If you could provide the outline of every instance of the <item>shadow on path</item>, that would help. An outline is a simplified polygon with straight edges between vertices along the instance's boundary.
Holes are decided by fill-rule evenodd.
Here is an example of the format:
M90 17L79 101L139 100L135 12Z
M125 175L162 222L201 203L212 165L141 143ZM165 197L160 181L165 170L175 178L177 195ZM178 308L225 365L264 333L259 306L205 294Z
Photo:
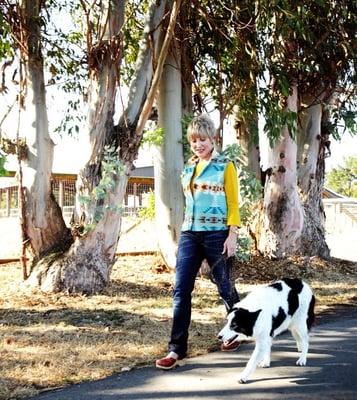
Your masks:
M253 348L253 344L245 344L238 352L232 353L215 352L207 355L189 359L186 365L173 371L160 371L152 367L138 369L98 381L81 384L60 390L44 393L33 398L37 400L143 400L166 399L186 400L197 399L216 400L249 399L282 399L286 400L295 399L356 399L357 387L356 371L357 367L357 314L354 309L347 319L342 315L334 321L328 322L316 327L312 333L308 365L304 367L295 366L297 355L294 342L288 333L276 339L273 346L271 367L267 369L257 369L247 384L243 385L237 383L237 376L247 361Z

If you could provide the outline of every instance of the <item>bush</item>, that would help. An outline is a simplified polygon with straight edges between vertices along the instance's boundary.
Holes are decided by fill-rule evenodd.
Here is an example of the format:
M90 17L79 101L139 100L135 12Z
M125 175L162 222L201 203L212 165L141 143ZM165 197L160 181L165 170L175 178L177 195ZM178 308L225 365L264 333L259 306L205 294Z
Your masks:
M151 189L150 192L148 194L148 203L147 207L142 208L139 212L139 217L144 219L153 220L154 220L155 216L155 195L153 191Z

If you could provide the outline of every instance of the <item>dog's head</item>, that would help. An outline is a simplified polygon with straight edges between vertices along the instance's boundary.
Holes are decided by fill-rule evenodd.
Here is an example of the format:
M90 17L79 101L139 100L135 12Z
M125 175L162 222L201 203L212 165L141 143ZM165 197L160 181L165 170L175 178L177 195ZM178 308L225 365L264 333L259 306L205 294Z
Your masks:
M236 339L243 340L247 337L251 337L253 333L254 326L259 315L262 310L258 310L253 312L247 310L243 308L233 308L229 313L227 317L227 323L219 333L218 338L224 342L231 342Z

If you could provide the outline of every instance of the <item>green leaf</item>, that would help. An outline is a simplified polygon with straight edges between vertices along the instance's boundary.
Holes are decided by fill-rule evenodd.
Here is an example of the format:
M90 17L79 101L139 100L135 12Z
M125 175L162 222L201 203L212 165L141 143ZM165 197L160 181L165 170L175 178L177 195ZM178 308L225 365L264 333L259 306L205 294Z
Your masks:
M349 157L344 160L344 165L333 169L327 175L326 183L328 187L337 192L345 196L349 197L353 197L357 198L357 157Z
M5 168L6 157L0 154L0 176L2 177L7 176L8 172L7 171Z

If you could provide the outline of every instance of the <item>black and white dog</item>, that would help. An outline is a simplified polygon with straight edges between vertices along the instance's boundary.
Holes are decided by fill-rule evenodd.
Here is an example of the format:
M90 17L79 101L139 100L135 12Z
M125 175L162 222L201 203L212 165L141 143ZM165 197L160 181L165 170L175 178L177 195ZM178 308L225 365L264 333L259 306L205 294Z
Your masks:
M296 364L302 366L306 364L309 342L309 330L314 320L314 314L315 298L309 285L305 282L299 279L284 278L267 286L258 286L241 301L234 305L227 317L228 322L218 335L219 339L229 343L235 340L253 339L255 343L255 348L245 368L238 378L240 383L246 382L257 366L270 367L270 355L273 338L287 329L290 330L296 342L300 356Z

